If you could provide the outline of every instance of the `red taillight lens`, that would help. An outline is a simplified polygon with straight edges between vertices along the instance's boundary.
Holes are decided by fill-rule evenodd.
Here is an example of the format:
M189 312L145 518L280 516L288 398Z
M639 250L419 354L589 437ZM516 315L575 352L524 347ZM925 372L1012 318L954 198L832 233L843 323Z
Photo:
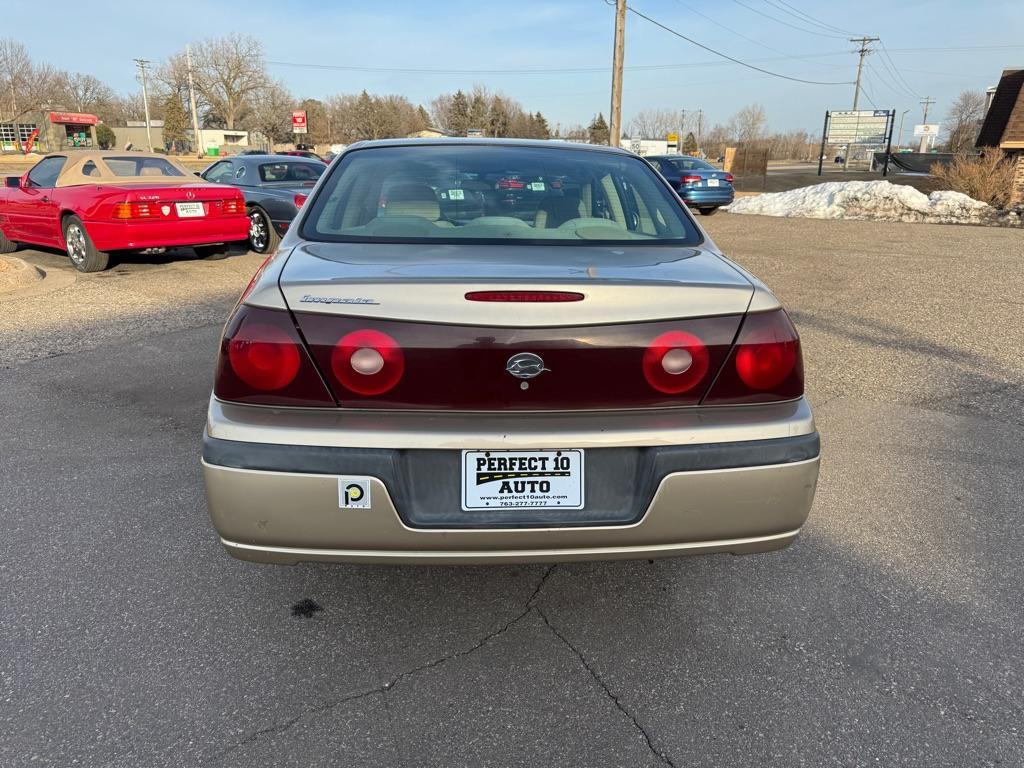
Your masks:
M113 218L124 220L140 218L151 218L157 216L159 212L158 206L145 203L126 203L121 203L115 204L113 211Z
M694 175L683 175L680 180L683 183L696 183L701 181L701 177Z
M660 335L654 339L644 353L642 361L644 375L648 383L657 391L668 394L679 394L691 390L704 379L709 367L709 353L707 347L696 335L683 331L670 331Z
M239 199L229 199L222 202L222 213L230 215L233 214L241 214L245 212L244 200Z
M533 303L556 302L575 302L584 300L584 294L576 292L542 291L478 291L465 293L465 298L470 301L493 302L516 302Z
M214 390L217 397L224 400L270 405L331 406L335 404L308 355L288 312L240 305L228 323L222 339Z
M730 184L734 182L734 176L730 173L725 175L725 180Z
M769 401L793 399L802 395L804 390L802 359L798 334L784 311L780 310L748 315L745 319L735 346L705 402L713 404Z
M361 329L347 334L338 341L331 354L331 370L337 380L349 390L357 394L368 396L380 395L394 388L401 379L405 369L405 357L397 341L386 333L370 329Z
M247 325L229 343L229 358L231 367L244 383L259 391L272 391L282 389L293 381L299 372L300 356L299 348L286 332L272 325L252 323Z
M308 195L300 193L294 195L293 201L296 208L301 208L308 198Z

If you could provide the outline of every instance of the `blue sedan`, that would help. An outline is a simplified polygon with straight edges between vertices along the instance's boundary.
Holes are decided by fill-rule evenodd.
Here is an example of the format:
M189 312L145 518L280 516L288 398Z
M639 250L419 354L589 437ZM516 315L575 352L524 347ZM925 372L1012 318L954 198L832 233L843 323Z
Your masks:
M690 206L698 209L702 215L712 215L720 206L732 203L734 198L733 176L698 158L682 155L667 155L665 156L650 156L646 158L676 190L682 200Z

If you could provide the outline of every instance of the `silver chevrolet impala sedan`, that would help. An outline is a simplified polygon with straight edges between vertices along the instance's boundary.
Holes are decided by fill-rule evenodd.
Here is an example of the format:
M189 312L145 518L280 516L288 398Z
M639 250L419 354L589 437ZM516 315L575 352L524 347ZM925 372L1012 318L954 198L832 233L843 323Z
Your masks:
M778 300L762 283L720 253L670 186L641 158L616 149L551 142L446 139L378 141L352 145L324 174L278 249L261 267L230 316L223 333L203 445L202 463L210 515L228 553L245 560L289 564L305 561L450 563L644 558L716 552L749 553L780 549L795 540L811 508L818 473L819 438L805 397L800 338Z

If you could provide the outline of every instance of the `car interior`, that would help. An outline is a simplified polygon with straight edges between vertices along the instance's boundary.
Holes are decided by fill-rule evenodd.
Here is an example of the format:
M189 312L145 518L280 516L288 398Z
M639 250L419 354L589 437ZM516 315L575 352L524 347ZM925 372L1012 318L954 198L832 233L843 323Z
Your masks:
M680 216L678 203L661 189L657 179L642 172L624 173L581 165L559 168L439 166L390 163L364 171L351 165L329 181L327 191L313 215L315 232L327 237L412 238L450 238L584 240L680 239L691 234L684 215Z

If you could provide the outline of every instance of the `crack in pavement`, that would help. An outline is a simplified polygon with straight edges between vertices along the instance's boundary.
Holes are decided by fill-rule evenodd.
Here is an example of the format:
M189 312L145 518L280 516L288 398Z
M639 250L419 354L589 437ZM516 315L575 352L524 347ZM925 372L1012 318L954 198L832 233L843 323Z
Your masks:
M245 737L217 753L211 758L215 762L219 762L233 752L245 746L256 742L265 736L283 733L294 727L306 716L328 712L346 703L375 695L385 696L402 681L421 672L441 666L447 663L475 653L496 638L507 632L536 609L534 604L551 574L557 567L557 563L549 566L545 571L521 612L499 628L489 633L471 646L437 658L406 671L400 672L382 685L354 693L314 706L308 707L298 714L279 723L254 731Z
M630 719L634 727L642 736L649 750L653 754L665 765L675 768L674 762L662 751L655 746L651 736L635 715L630 712L602 678L586 659L582 652L577 649L549 620L545 613L538 608L531 608L536 612L555 636L578 658L580 662L594 680L611 700L619 711Z

